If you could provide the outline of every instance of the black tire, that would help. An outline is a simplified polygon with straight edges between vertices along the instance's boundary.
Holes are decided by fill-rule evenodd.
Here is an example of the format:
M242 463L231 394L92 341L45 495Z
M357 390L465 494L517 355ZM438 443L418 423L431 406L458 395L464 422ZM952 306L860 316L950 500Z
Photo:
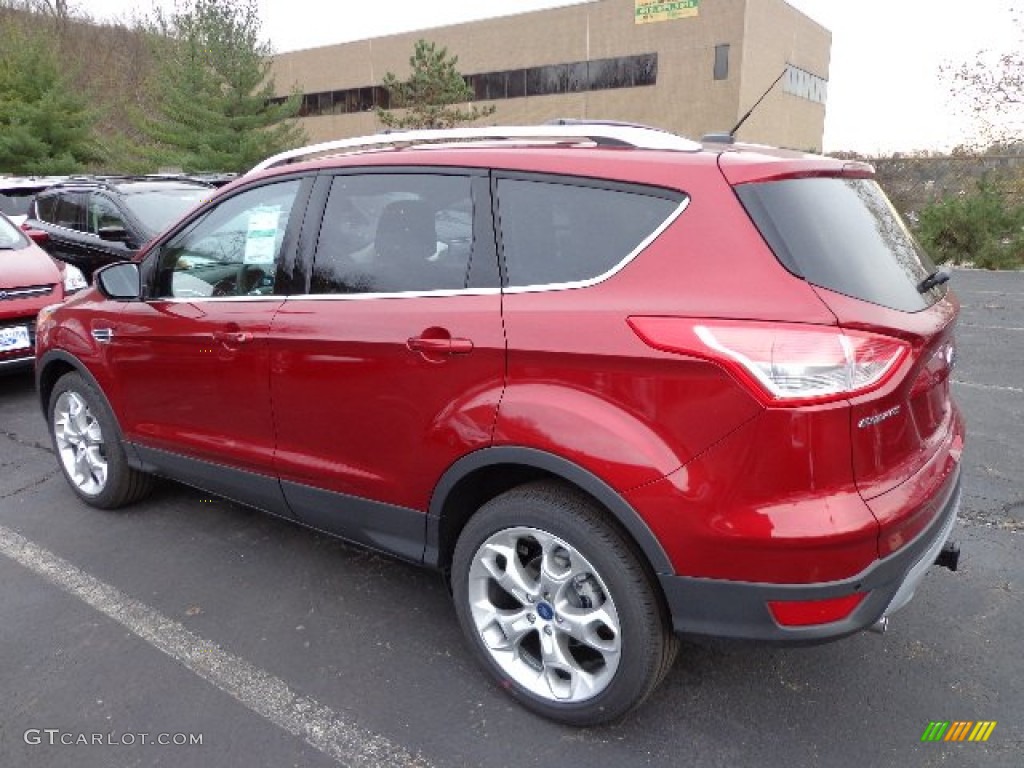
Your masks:
M457 616L474 655L504 689L530 710L555 721L575 726L591 726L616 720L641 704L663 679L673 662L679 645L653 582L634 545L607 519L602 508L586 496L557 482L537 482L511 489L485 504L467 523L455 546L451 578ZM579 641L568 627L572 610L587 611L595 607L607 610L618 622L602 623L592 636L600 643L618 644L618 651L595 651ZM583 603L575 607L556 596L548 596L542 561L566 568L554 590ZM521 567L515 573L535 576L536 580L508 578L508 563L500 552L514 551ZM537 594L509 592L499 585L493 569L500 569L506 585L537 584ZM577 677L603 680L600 688L576 697ZM549 671L549 658L575 661L577 669L567 674L555 663ZM524 611L530 625L507 619ZM563 643L561 654L551 650L554 637ZM547 558L532 549L533 544L554 554ZM490 621L492 606L500 620Z
M50 396L47 412L50 436L60 469L74 492L85 503L101 509L115 509L140 500L152 490L154 478L129 466L121 436L115 420L105 399L81 374L74 372L63 375L57 382ZM72 457L77 446L69 442L70 432L66 425L67 419L57 410L66 408L69 403L85 404L84 422L89 423L91 434L100 440L91 439L90 448L100 463L105 463L105 478L101 484L96 479L96 475L87 476L83 473L76 478L73 474L75 463Z

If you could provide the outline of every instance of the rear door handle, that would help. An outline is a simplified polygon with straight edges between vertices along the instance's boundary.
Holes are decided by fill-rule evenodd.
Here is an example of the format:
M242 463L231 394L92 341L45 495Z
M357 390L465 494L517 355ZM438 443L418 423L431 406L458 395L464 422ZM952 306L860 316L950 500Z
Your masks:
M243 331L214 331L212 334L214 341L228 345L235 345L250 342L253 338L252 333Z

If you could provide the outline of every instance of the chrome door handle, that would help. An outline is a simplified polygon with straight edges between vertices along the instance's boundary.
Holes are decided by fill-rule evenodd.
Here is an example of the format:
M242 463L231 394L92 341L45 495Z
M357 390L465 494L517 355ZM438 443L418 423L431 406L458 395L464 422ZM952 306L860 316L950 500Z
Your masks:
M253 338L252 333L243 331L214 331L212 334L214 341L229 345L234 344L240 344L250 342Z
M460 338L443 338L413 337L408 339L407 345L410 350L428 354L466 354L472 351L474 347L473 343L470 339Z

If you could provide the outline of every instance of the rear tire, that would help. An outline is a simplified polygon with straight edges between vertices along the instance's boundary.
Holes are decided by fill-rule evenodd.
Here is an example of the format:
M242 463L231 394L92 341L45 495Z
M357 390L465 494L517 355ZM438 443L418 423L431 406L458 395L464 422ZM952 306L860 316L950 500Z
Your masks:
M89 505L104 509L114 509L137 501L149 493L153 484L153 477L129 466L124 447L116 422L104 398L78 373L67 373L58 380L51 394L47 412L51 438L60 468L71 487L79 498Z
M486 503L468 522L456 543L451 576L457 615L475 656L503 688L527 708L550 719L573 726L589 726L616 720L643 703L672 666L678 646L652 580L632 545L592 500L556 482L538 482L515 488Z

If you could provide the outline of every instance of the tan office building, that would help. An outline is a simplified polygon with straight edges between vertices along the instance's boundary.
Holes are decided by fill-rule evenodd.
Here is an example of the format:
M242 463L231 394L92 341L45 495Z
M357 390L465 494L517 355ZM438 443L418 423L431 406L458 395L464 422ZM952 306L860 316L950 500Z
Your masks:
M381 129L373 108L388 105L387 92L379 86L387 71L406 78L414 43L422 37L458 56L458 67L474 89L477 102L496 105L497 111L486 124L534 124L561 117L620 120L654 125L691 137L729 130L781 75L781 79L736 135L742 141L821 150L832 33L781 0L593 0L575 5L276 55L272 70L281 96L295 85L304 95L301 123L313 142L373 133Z

